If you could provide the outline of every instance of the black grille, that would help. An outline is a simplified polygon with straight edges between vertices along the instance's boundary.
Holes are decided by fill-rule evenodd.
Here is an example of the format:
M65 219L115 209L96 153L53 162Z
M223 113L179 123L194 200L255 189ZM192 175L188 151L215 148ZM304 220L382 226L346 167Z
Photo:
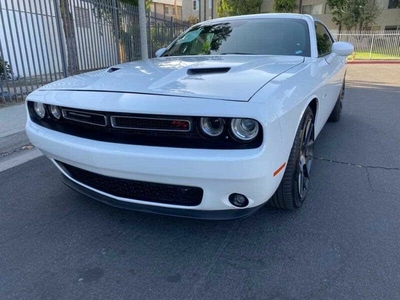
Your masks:
M203 191L201 188L175 185L164 184L148 182L132 180L116 178L102 175L91 172L57 161L57 162L71 177L79 182L108 194L123 198L176 205L191 206L195 206L201 203L203 195Z
M102 126L106 126L107 125L107 121L106 116L102 115L103 114L98 114L85 111L78 111L66 109L63 109L62 112L64 118L70 120L84 123Z
M197 116L179 116L144 114L137 114L114 112L95 111L62 107L63 113L63 117L58 120L51 116L48 105L46 105L46 117L42 119L38 118L33 107L33 102L28 101L29 114L32 121L46 128L67 134L87 139L113 143L150 146L183 148L202 149L249 149L258 148L262 143L262 126L260 126L260 131L256 139L249 142L239 142L232 137L229 128L230 118L225 118L226 125L222 134L215 138L206 137L202 132L199 125L201 117Z
M117 128L128 129L149 130L170 131L189 132L191 128L189 120L177 119L153 118L136 117L124 116L111 116L111 121L112 127Z

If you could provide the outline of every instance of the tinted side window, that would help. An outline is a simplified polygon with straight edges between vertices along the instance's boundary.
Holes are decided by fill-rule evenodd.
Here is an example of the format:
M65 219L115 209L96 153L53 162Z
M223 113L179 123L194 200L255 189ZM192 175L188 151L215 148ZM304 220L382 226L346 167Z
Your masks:
M315 23L316 34L317 42L318 54L319 56L323 56L328 54L331 53L331 49L333 42L333 41L325 26L319 23Z

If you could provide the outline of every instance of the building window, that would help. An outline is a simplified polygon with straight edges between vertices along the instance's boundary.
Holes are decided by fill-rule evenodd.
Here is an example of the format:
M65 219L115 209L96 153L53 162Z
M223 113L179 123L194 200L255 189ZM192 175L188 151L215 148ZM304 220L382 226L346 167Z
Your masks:
M379 26L365 26L367 27L363 27L363 31L380 31L381 27Z
M90 14L89 9L84 8L80 7L74 7L75 16L76 22L76 26L79 27L86 28L90 28Z
M306 5L302 6L302 13L305 14L311 14L311 5Z
M212 9L212 1L214 0L209 0L209 9Z
M317 4L315 5L306 5L302 6L302 13L306 14L315 15L319 15L323 13L323 4Z
M394 9L399 7L399 0L389 0L388 7L388 9Z
M397 25L393 25L391 26L385 26L385 31L394 31L398 30L398 26Z
M175 8L170 6L164 6L164 11L165 15L175 15Z
M199 0L193 0L193 10L198 10L199 8Z
M325 4L325 7L324 14L330 14L331 12L330 8L328 4Z

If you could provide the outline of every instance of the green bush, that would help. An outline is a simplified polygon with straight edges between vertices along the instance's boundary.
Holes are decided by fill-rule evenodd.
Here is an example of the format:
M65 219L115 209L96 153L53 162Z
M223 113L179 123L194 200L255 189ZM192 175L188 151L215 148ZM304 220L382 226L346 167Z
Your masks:
M12 72L10 64L6 61L2 60L4 59L0 57L0 79L3 80L4 80L7 74L8 78L12 78L11 77Z
M156 24L156 26L151 28L150 31L150 38L153 52L157 51L158 49L166 47L171 41L172 43L171 35L171 31L170 27L165 25L166 24Z

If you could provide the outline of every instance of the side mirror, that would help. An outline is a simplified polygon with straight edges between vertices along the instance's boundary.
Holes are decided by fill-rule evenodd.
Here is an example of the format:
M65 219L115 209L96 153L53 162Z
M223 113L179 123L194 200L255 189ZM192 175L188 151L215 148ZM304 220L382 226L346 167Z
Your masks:
M351 44L347 42L335 42L332 46L332 53L334 53L340 56L346 56L351 55L354 51L354 46Z
M155 56L158 57L159 57L164 54L164 53L166 50L166 48L162 48L158 49L155 53Z

